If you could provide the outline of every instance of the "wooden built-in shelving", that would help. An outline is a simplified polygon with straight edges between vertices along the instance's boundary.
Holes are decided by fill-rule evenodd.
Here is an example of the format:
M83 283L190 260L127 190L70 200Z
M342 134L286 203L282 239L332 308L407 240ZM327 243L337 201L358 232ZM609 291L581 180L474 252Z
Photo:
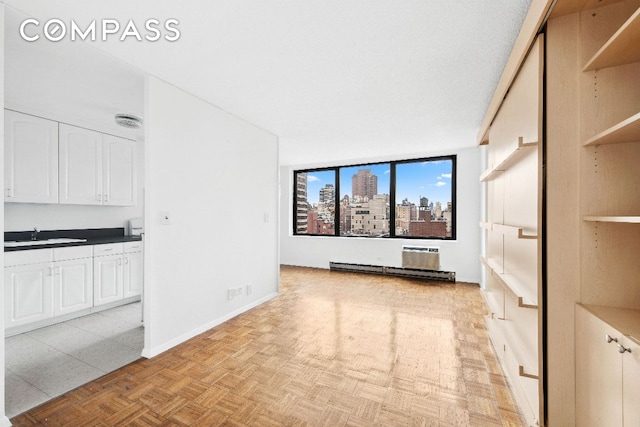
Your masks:
M538 236L535 234L529 234L521 227L499 224L492 224L492 230L500 233L504 235L520 239L537 239Z
M489 181L495 178L499 174L507 170L525 156L532 150L537 149L538 142L524 142L522 137L519 137L517 144L507 155L505 158L496 165L483 173L480 178L481 182Z
M640 223L640 216L584 216L582 220L589 222L599 222L620 223Z
M523 350L519 344L515 344L520 342L520 337L518 332L512 329L510 322L506 322L499 320L491 319L487 319L486 324L491 336L498 337L499 340L510 343L510 350L518 366L518 374L522 377L534 379L539 379L538 375L534 372L538 372L537 356L533 357L529 355L527 351Z
M490 258L480 257L482 262L501 285L506 290L518 300L518 307L536 309L538 308L536 290L531 290L514 275L504 273L503 267L495 260Z
M593 146L609 144L636 142L640 141L640 112L630 117L590 138L582 144L585 146Z
M628 337L640 345L640 310L616 307L601 306L588 304L578 304L598 318L617 330L622 334Z
M637 48L640 46L640 7L597 52L584 66L583 71L588 71L626 64L640 61L640 49Z
M520 239L536 239L539 237L535 234L528 233L521 227L513 226L509 225L486 222L480 222L479 225L482 228L490 231L494 231L502 234L508 236Z

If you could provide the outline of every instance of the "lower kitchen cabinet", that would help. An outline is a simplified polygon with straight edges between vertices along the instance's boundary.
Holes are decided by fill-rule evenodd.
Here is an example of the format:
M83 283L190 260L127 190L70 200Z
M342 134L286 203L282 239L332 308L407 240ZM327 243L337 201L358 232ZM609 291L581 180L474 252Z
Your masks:
M94 274L94 297L93 302L94 306L102 305L123 299L124 289L124 275L123 258L122 254L123 250L123 245L119 243L115 244L95 245L94 250L93 270Z
M142 242L132 242L128 243L125 243L123 260L124 264L124 298L134 297L142 294L143 276L143 263Z
M51 262L6 267L4 273L5 295L5 326L10 327L23 325L53 317L52 290L52 283L53 279Z
M576 425L581 427L598 426L631 426L635 427L640 425L640 406L637 401L640 394L640 345L629 335L637 333L640 326L640 311L607 307L577 305L576 313Z
M93 307L93 258L84 258L54 262L53 272L54 282L53 290L54 316L57 316Z
M140 240L134 242L71 246L49 249L34 249L19 251L6 252L4 273L5 287L4 291L5 303L5 327L7 336L19 333L91 312L96 307L107 308L121 304L135 301L141 295L143 286L143 244Z

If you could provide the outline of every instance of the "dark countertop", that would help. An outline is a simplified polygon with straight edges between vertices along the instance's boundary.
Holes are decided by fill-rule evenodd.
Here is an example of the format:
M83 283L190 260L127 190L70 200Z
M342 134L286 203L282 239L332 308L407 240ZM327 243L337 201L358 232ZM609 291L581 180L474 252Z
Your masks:
M37 240L45 240L55 238L63 238L86 239L86 241L80 242L57 243L25 246L5 247L4 252L51 248L102 244L141 241L142 236L125 236L124 228L107 228L103 229L84 229L62 230L44 230L37 233ZM19 231L17 232L4 232L4 241L26 241L31 240L32 231Z

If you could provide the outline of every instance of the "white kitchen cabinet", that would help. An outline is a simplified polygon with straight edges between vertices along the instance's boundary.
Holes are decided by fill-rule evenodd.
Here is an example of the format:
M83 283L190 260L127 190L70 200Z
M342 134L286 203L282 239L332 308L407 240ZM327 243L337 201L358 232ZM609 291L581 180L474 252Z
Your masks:
M5 162L5 193L4 198L5 202L40 203L58 203L58 123L53 121L5 109Z
M7 328L26 324L50 318L53 316L52 290L53 277L52 272L52 264L53 254L51 249L42 249L29 251L11 252L5 254L4 284L5 306L5 324Z
M93 305L93 251L91 246L77 246L79 247L59 248L54 249L53 278L53 295L54 308L53 315L57 316L82 310L91 308Z
M67 204L131 206L136 204L136 143L133 141L65 124L60 124L60 164L59 171L60 193L60 203Z
M123 299L124 286L123 247L122 243L114 244L94 245L93 273L94 271L94 297L93 301L94 307Z
M50 318L53 316L52 292L52 283L53 277L50 263L32 264L5 268L5 296L6 304L5 323L6 327L18 326Z
M596 426L640 426L640 406L638 400L640 389L640 346L629 337L629 333L637 333L640 323L640 311L607 307L577 305L576 313L576 425L585 427ZM612 324L602 321L601 317L608 319Z
M142 294L143 278L143 243L141 242L129 242L124 244L124 254L123 258L124 266L124 298L137 296Z
M60 190L59 199L61 204L101 205L103 200L102 179L102 134L93 131L64 124L60 124L59 161L59 186Z
M115 206L131 206L135 205L137 200L136 149L136 142L117 137L108 135L103 135L103 189L104 197L103 204Z

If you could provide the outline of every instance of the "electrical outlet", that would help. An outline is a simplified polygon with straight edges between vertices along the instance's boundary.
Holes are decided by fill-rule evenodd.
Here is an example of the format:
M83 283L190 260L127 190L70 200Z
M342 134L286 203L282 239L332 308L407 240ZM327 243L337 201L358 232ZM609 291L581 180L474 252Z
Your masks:
M228 293L227 295L229 300L230 300L239 295L242 295L243 291L243 287L239 287L237 288L232 288L228 289Z
M252 294L252 284L247 284L246 287L246 294L248 295Z

